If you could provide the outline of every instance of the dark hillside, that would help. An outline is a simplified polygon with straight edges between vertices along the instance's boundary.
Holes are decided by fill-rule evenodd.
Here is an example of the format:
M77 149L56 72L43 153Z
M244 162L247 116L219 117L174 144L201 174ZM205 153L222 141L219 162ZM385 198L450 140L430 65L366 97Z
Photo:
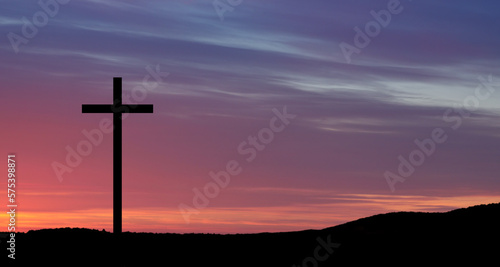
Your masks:
M16 234L16 263L38 263L49 263L53 266L240 266L355 266L378 264L385 266L403 266L419 264L430 266L457 264L476 264L499 261L497 255L500 250L500 203L465 208L443 213L427 213L401 212L376 215L326 229L283 233L240 234L232 235L204 234L175 234L125 233L119 238L110 233L102 231L76 228L46 229ZM2 240L2 247L7 244Z

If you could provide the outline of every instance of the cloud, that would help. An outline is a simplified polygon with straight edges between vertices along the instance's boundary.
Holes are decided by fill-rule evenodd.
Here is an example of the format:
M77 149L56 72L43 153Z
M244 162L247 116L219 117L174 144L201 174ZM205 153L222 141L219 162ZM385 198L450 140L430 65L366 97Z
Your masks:
M26 201L25 211L53 212L62 218L68 213L67 223L74 226L85 215L96 213L89 225L106 218L111 190L111 135L105 136L102 145L65 179L65 185L58 184L50 165L54 161L65 162L66 146L75 146L82 137L81 130L97 128L99 119L108 115L83 116L80 104L108 102L112 97L111 77L124 77L124 93L129 94L148 74L144 67L160 65L161 71L171 73L143 102L155 104L154 116L130 116L124 124L124 175L129 212L145 218L134 222L129 226L140 230L140 222L150 226L143 229L160 229L162 224L172 224L180 231L208 230L237 232L237 225L244 225L248 231L300 229L306 227L324 227L351 219L339 214L350 211L353 218L393 209L438 210L478 202L483 194L485 202L500 189L498 181L499 95L497 91L454 131L442 117L446 110L461 104L479 85L478 77L492 75L494 84L498 84L499 70L498 4L491 1L470 2L402 1L404 9L350 64L346 63L338 45L342 42L353 42L355 26L362 27L373 18L369 11L383 9L388 1L245 1L220 21L210 1L197 1L188 6L178 1L150 1L146 2L96 1L70 1L16 55L7 38L0 42L2 99L3 123L8 126L0 145L18 152L25 165L26 197L42 201ZM273 109L284 107L297 116L293 123L249 165L227 191L222 193L191 228L178 223L177 204L190 201L192 188L202 186L210 179L208 174L232 159L244 161L236 151L237 145L267 125ZM446 129L449 139L414 175L398 187L398 196L389 197L383 172L397 168L399 155L407 156L415 147L414 140L428 138L435 127ZM40 9L36 2L11 1L2 6L4 13L0 18L1 32L22 34L22 16L30 18ZM155 216L139 210L147 207L161 215ZM315 222L307 216L310 210L320 219ZM470 202L460 202L458 198L471 195ZM56 225L48 219L42 225Z

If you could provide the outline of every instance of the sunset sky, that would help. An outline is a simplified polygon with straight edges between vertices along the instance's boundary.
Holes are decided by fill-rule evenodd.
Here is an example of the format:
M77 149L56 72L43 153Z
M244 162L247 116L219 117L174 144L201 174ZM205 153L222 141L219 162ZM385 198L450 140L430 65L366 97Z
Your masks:
M500 5L499 1L321 0L247 0L237 1L215 0L122 1L114 0L68 1L44 0L46 7L35 1L1 1L0 24L0 151L5 163L0 202L7 211L7 155L15 152L17 167L16 194L18 231L43 228L78 227L112 230L112 134L99 128L113 117L109 114L82 114L82 104L111 104L113 77L123 77L124 104L154 104L154 114L132 114L123 120L123 231L243 233L289 231L324 228L371 215L396 211L442 211L500 201ZM225 171L229 162L234 172L222 187L209 174ZM0 214L0 229L7 229L8 219L6 212Z

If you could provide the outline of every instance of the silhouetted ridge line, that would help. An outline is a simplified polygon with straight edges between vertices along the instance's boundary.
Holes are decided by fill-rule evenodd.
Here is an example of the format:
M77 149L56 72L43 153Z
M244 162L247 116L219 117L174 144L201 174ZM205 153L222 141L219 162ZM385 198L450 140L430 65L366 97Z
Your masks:
M31 263L50 262L52 266L66 266L72 262L78 262L80 266L133 266L162 263L166 265L191 266L309 266L304 264L315 260L318 266L356 266L380 264L387 266L401 266L418 264L435 265L465 264L469 263L475 266L497 260L497 254L500 249L500 202L443 212L396 212L371 216L326 229L276 233L244 234L202 234L138 233L124 232L120 237L102 230L79 228L65 228L34 230L16 235L16 263ZM321 256L323 261L316 260Z

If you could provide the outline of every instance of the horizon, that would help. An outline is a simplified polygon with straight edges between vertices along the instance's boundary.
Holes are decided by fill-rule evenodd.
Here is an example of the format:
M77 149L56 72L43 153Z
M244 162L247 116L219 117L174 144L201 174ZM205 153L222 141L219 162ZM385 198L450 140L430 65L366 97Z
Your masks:
M153 104L154 114L123 114L123 231L170 233L242 233L285 232L327 228L368 216L396 211L439 212L500 201L500 81L499 24L500 3L461 0L450 3L400 0L304 2L279 0L270 2L244 0L228 3L224 0L163 1L155 0L140 4L113 0L87 1L50 0L39 2L7 2L0 17L2 32L0 74L2 126L1 156L15 155L16 233L37 229L75 227L113 231L112 114L82 114L82 104L111 104L113 96L113 77L123 77L123 104ZM0 228L7 230L10 214L0 213ZM6 175L0 188L10 194ZM7 194L0 198L8 213Z
M487 203L481 204L444 211L425 212L425 211L412 212L408 211L398 211L381 214L377 214L361 218L355 219L351 221L328 227L319 229L305 229L286 232L261 232L249 233L245 232L225 233L196 232L145 232L125 231L122 233L136 233L159 234L206 234L210 235L214 234L227 235L251 234L282 233L289 233L307 231L319 231L331 228L362 219L370 218L377 215L384 215L394 213L420 213L424 214L435 213L447 213L452 211L476 207L481 206L485 206L497 204L500 204L500 202L495 203ZM113 231L108 231L104 229L91 228L73 227L59 227L57 228L47 228L31 229L27 231L15 232L18 233L22 233L26 234L30 231L45 230L52 230L69 229L73 230L76 229L80 229L96 231L109 233L113 233ZM0 231L0 233L4 234L8 234L9 232Z

